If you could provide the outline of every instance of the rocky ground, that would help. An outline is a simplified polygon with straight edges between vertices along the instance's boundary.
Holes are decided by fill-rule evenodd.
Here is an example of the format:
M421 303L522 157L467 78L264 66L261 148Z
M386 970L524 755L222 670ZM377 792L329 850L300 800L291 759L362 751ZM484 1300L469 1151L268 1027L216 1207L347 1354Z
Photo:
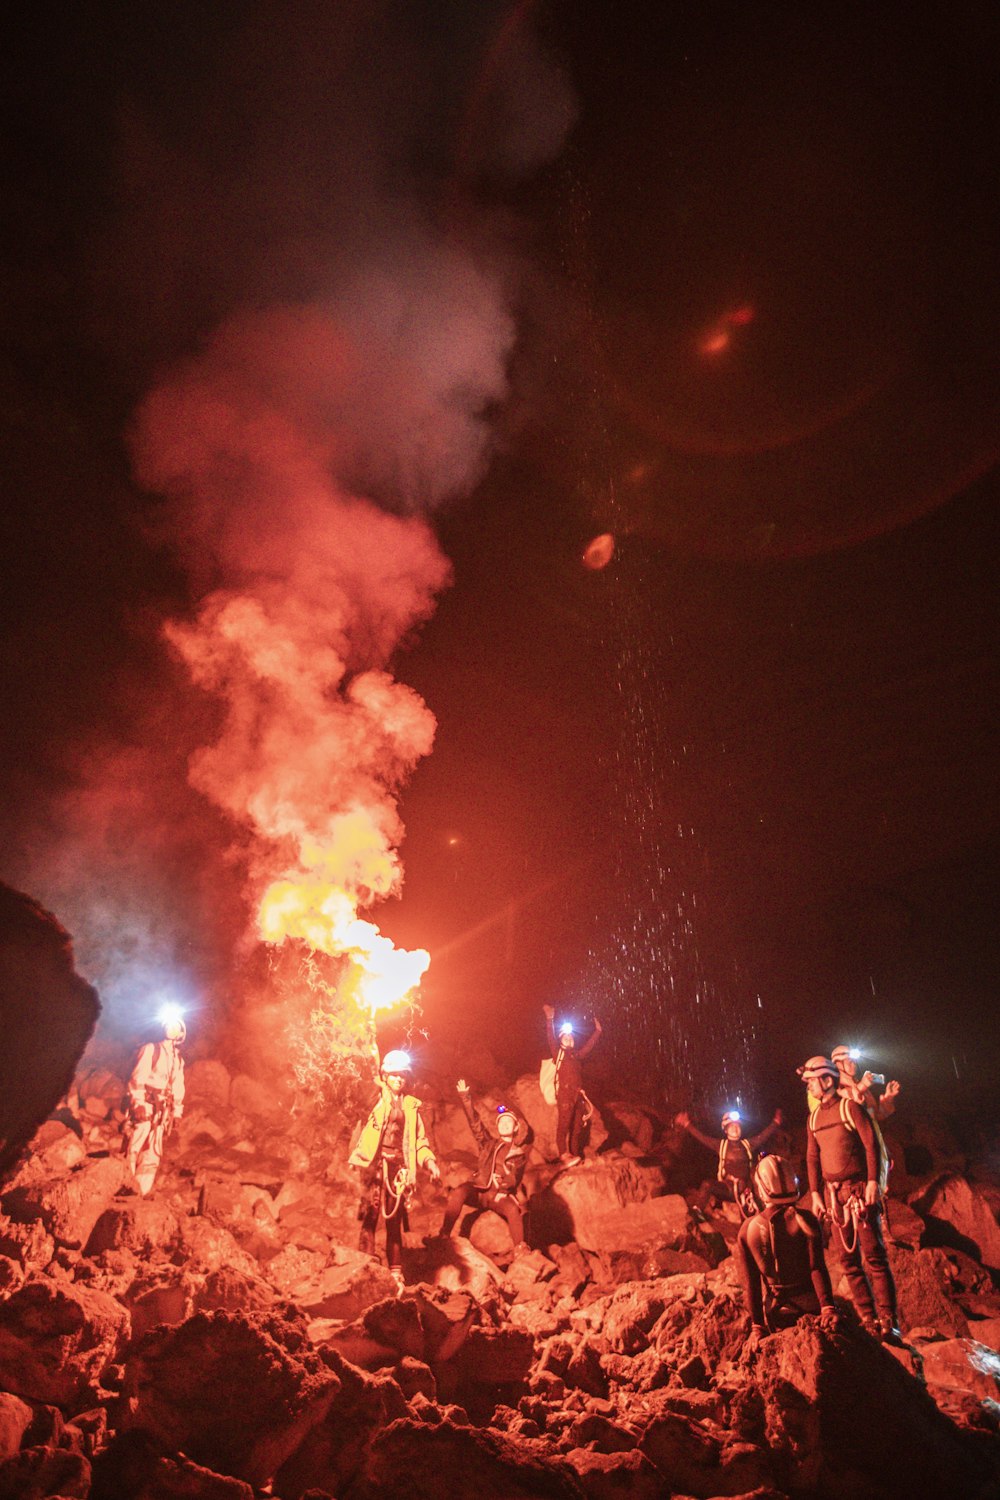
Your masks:
M63 1496L107 1500L217 1500L472 1496L713 1497L1000 1497L1000 1155L970 1160L943 1130L896 1140L891 1224L906 1348L881 1347L861 1332L845 1300L840 1329L827 1333L813 1318L748 1350L748 1324L729 1251L737 1227L727 1211L702 1211L696 1182L711 1161L640 1106L608 1105L584 1164L563 1172L552 1164L551 1120L530 1078L508 1092L537 1129L528 1177L530 1250L514 1258L505 1224L487 1214L468 1240L434 1240L445 1193L425 1183L411 1213L402 1297L381 1263L356 1252L358 1184L346 1167L347 1125L292 1112L281 1094L212 1060L188 1066L188 1105L151 1198L134 1195L120 1150L122 1078L104 1069L82 1073L0 1194L0 1500ZM464 1180L475 1161L458 1104L428 1101L426 1116L448 1183Z

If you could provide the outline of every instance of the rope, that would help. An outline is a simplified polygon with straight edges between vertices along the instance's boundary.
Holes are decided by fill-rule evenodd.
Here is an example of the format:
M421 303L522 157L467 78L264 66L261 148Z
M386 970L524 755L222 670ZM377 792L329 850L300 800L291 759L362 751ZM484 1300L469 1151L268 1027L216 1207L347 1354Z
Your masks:
M844 1206L844 1217L841 1221L834 1185L830 1183L829 1188L831 1222L835 1230L845 1255L853 1255L858 1243L859 1223L863 1210L856 1194L852 1194ZM849 1245L845 1231L849 1223L853 1223L853 1236Z

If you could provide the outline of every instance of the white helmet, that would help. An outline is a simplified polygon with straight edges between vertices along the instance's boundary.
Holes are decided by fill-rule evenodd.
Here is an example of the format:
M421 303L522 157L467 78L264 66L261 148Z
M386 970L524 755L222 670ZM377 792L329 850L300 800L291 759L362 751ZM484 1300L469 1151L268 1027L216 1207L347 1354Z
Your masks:
M401 1049L394 1049L387 1053L380 1064L380 1072L381 1076L392 1075L406 1076L412 1072L412 1062L408 1053Z

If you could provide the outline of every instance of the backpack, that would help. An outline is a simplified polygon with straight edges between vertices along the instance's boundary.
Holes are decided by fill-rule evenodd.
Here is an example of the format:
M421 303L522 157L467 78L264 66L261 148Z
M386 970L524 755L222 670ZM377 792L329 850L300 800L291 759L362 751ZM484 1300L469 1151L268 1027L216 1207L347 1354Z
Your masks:
M555 1106L557 1102L556 1093L556 1062L550 1058L543 1058L540 1064L539 1075L539 1086L544 1102L551 1106Z

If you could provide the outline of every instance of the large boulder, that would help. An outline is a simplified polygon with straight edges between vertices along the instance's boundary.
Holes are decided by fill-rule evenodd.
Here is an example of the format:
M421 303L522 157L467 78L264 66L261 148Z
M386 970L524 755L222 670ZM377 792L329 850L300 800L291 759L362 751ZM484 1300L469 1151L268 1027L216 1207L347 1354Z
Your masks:
M88 1157L63 1175L13 1188L3 1196L4 1209L11 1219L25 1223L40 1222L59 1244L79 1250L86 1244L97 1222L126 1180L127 1170L122 1157Z
M0 1465L0 1500L41 1500L45 1497L56 1497L60 1500L86 1500L91 1490L91 1465L81 1453L66 1449L38 1445L24 1450Z
M968 1322L959 1304L947 1294L950 1278L948 1274L947 1256L942 1249L909 1249L889 1244L889 1256L898 1296L900 1323L903 1328L932 1327L944 1334L948 1333L963 1336L969 1332Z
M122 1390L121 1431L140 1427L169 1451L179 1451L214 1471L237 1476L257 1485L265 1484L300 1443L309 1429L324 1418L340 1385L337 1375L303 1344L300 1333L274 1319L253 1319L244 1313L197 1313L177 1327L154 1329L128 1351ZM285 1344L299 1344L294 1352Z
M33 1409L24 1401L18 1397L9 1393L0 1391L0 1462L13 1456L20 1450L24 1436L34 1417Z
M565 1244L574 1240L582 1246L598 1232L594 1226L608 1214L649 1199L664 1190L663 1170L657 1165L641 1165L617 1152L610 1152L593 1160L557 1174L546 1188L534 1194L528 1203L532 1243Z
M1000 1402L1000 1356L993 1350L971 1338L955 1338L919 1344L924 1378L933 1395L936 1387L967 1392L981 1401L992 1403L995 1408Z
M92 1393L107 1365L113 1362L130 1335L130 1322L127 1310L107 1293L41 1278L29 1281L0 1304L0 1377L7 1390L28 1400L39 1401L70 1410L93 1404Z
M130 1198L115 1201L99 1215L86 1245L86 1255L93 1256L107 1250L128 1250L139 1256L149 1256L157 1251L169 1253L177 1239L179 1231L177 1216L168 1205L154 1198Z
M527 1121L532 1130L534 1152L544 1160L553 1160L557 1157L556 1132L556 1108L545 1101L540 1090L537 1071L520 1076L503 1097L517 1109ZM599 1111L595 1109L587 1132L587 1149L596 1152L605 1144L608 1134Z
M289 1500L297 1500L306 1490L320 1490L338 1495L351 1482L373 1437L391 1422L409 1414L407 1403L397 1381L387 1374L369 1374L330 1353L327 1357L338 1376L340 1384L324 1420L312 1427L296 1450L281 1467L275 1478L275 1492Z
M93 1030L100 1009L96 991L75 973L70 937L54 917L28 897L0 883L0 1014L3 1018L3 1046L0 1050L0 1183L7 1177L37 1126L43 1122L71 1087L74 1071Z
M757 1410L762 1435L772 1451L781 1486L835 1500L847 1494L910 1500L917 1494L924 1500L952 1500L955 1495L976 1495L990 1476L991 1464L985 1452L969 1441L938 1411L922 1384L907 1372L887 1350L858 1331L827 1333L813 1317L763 1341L751 1367L752 1383L744 1388L743 1401Z
M988 1202L972 1188L965 1178L956 1174L946 1174L935 1181L912 1203L928 1224L924 1243L950 1246L962 1250L992 1269L1000 1271L1000 1227Z

